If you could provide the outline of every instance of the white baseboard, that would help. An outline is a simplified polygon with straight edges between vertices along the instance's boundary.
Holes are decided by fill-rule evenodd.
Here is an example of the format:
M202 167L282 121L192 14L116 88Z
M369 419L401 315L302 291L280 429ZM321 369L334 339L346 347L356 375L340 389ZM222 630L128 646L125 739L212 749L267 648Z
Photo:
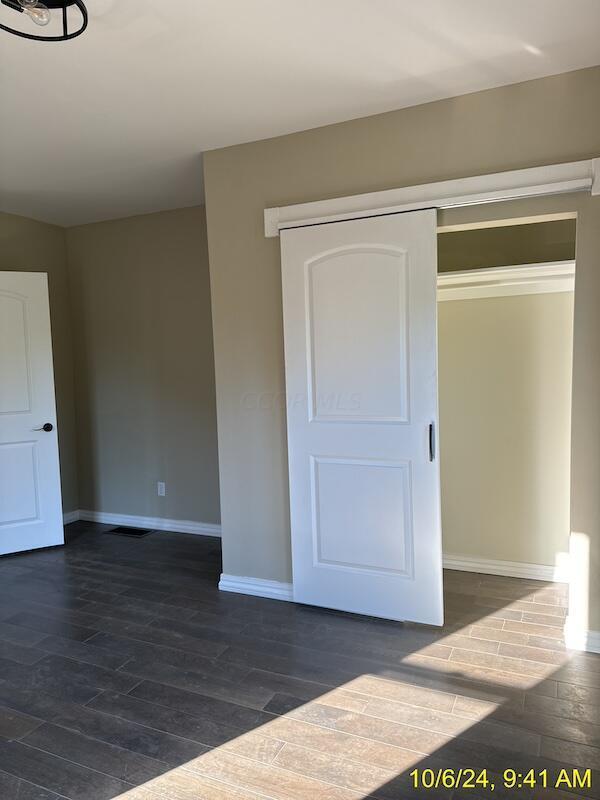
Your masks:
M467 556L460 556L444 555L443 561L444 568L465 571L541 580L551 582L568 582L568 576L564 567L558 568L545 565L540 565L472 558ZM220 579L219 590L289 601L293 600L293 587L291 583L285 583L256 578L230 575L223 573Z
M443 558L443 566L447 569L513 577L540 580L550 582L568 582L569 578L567 565L563 562L558 566L554 566L478 558L469 556L445 554Z
M223 573L220 578L219 589L223 591L238 593L286 601L292 601L293 597L293 591L292 584L269 580L239 576L228 575Z
M566 647L570 649L595 653L600 653L600 631L589 630L581 628L568 616L566 622L564 629Z
M467 556L445 555L443 559L444 568L465 571L524 578L555 582L566 582L568 578L565 564L559 567L475 558ZM215 536L220 536L221 530L219 525L189 521L114 514L85 510L77 510L64 513L64 524L82 520L111 524L128 525L161 530ZM263 579L229 575L222 573L220 578L219 590L285 601L293 601L293 584ZM575 650L600 653L600 631L584 630L574 626L567 617L565 628L565 641L568 648Z
M79 520L115 525L124 525L149 529L219 537L221 536L221 526L216 524L199 522L187 520L178 520L103 512L87 510L77 510L64 515L65 524Z

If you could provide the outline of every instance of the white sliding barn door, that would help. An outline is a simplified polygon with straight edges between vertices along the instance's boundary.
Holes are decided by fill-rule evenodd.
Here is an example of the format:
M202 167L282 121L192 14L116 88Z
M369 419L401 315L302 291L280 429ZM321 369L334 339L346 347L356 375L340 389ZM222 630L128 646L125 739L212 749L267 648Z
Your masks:
M48 295L47 276L42 273L0 272L0 555L64 543L64 538L56 422L53 365Z
M443 617L439 467L435 446L437 422L436 210L412 212L281 231L283 296L294 599L299 602L380 617L441 625Z

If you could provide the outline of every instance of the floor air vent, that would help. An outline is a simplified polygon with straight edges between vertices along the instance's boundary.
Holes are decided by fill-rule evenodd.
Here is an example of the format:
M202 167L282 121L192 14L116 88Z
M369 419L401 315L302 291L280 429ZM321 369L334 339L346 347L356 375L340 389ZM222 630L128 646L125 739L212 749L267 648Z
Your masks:
M110 530L106 531L106 533L137 538L143 537L151 533L153 531L150 529L144 529L132 527L124 526L118 526Z

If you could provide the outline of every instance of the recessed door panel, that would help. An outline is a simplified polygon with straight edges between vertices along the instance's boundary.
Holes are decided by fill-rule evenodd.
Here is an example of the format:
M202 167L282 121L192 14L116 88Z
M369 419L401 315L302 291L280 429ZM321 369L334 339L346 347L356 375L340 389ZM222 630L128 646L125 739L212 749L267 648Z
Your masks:
M342 248L309 262L306 269L306 287L308 295L309 372L312 418L317 421L408 422L407 309L407 268L405 251L386 248L357 246Z
M0 414L25 413L29 411L31 406L30 389L30 371L27 323L25 299L5 292L0 292Z
M35 521L39 516L39 495L38 474L35 447L35 441L18 443L0 444L0 474L2 478L0 485L0 525L14 524Z
M410 492L410 462L321 458L314 457L312 491L314 505L314 562L316 566L336 566L351 572L356 570L373 574L378 572L408 577L412 577L412 506Z

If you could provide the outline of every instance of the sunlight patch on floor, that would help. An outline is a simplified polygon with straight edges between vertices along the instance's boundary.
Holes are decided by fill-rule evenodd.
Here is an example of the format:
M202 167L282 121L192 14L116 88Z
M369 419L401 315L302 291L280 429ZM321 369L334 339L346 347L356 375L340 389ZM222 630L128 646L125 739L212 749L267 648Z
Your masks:
M409 653L398 652L398 666L383 667L375 673L364 673L338 687L301 704L252 731L243 734L138 787L119 795L119 800L244 800L251 798L285 798L291 800L359 800L401 777L456 737L485 740L491 733L496 746L514 749L514 729L488 718L501 708L521 710L514 698L540 685L571 658L562 646L561 628L547 628L549 638L537 661L497 655L502 643L524 642L498 614L485 614L463 626L453 625L447 634L436 639L432 629L406 626L407 638L424 641ZM554 601L553 586L545 586L506 602L502 610L520 610L534 595ZM520 730L522 752L537 754L538 735ZM372 633L371 641L389 639L394 633ZM444 689L439 678L462 681Z

